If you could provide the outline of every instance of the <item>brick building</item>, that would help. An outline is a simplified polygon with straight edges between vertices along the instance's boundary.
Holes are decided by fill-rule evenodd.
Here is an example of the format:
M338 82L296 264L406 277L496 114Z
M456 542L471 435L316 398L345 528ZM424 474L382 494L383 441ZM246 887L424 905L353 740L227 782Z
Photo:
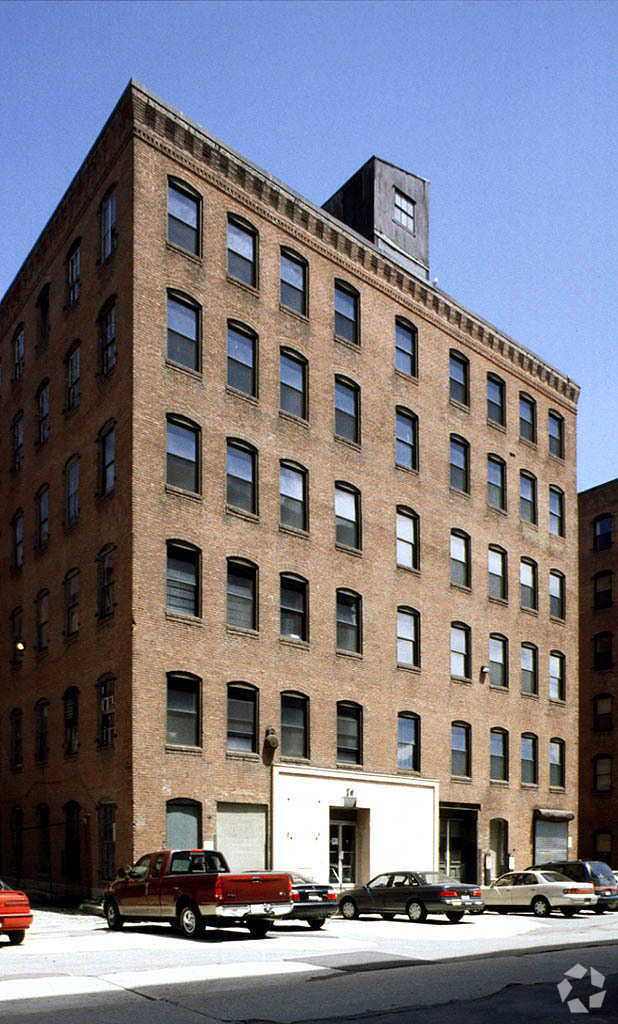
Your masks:
M580 788L579 847L580 856L602 860L613 866L618 856L618 800L613 785L618 748L613 717L616 708L618 672L614 661L613 650L617 624L613 599L614 577L618 572L618 552L615 542L615 533L618 520L618 480L614 480L579 493L580 618Z
M219 845L236 868L272 863L350 882L400 863L441 866L469 880L570 847L577 826L577 511L575 485L575 418L578 389L572 381L428 282L428 182L373 158L322 209L311 204L132 81L0 305L1 411L0 619L5 636L0 697L0 872L54 892L97 890L119 865L158 845Z

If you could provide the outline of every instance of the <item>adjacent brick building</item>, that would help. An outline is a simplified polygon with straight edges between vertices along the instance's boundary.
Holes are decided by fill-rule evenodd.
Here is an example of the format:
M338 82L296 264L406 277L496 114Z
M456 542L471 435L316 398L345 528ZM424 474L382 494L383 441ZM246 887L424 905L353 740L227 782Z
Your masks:
M31 886L62 892L98 889L118 865L163 844L219 845L235 867L272 863L351 883L397 863L441 866L469 880L569 848L577 826L577 510L575 486L575 417L578 388L572 381L428 282L428 182L373 157L322 209L311 204L132 81L1 304L0 613L4 638L0 700L0 871Z
M618 480L614 480L579 493L580 620L580 794L579 849L581 857L596 858L614 866L618 857L618 800L613 785L618 748L614 719L618 691L618 674L613 653L617 623L613 594L615 588L614 577L618 572L618 549L615 542L618 511Z

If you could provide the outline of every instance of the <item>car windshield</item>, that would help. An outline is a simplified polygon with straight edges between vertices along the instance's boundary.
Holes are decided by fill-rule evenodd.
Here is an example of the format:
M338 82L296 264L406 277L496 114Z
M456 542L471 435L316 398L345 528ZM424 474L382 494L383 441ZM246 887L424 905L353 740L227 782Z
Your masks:
M616 880L610 868L602 862L590 862L590 868L592 879L596 884L602 883L614 885L616 884Z
M291 879L293 885L312 885L317 884L313 880L299 874L295 872L287 872Z
M452 884L459 884L457 880L440 871L436 872L431 871L427 872L414 872L422 884L432 885L435 884L443 884L447 883Z
M568 876L556 871L545 871L540 873L543 879L549 882L567 882L572 881Z

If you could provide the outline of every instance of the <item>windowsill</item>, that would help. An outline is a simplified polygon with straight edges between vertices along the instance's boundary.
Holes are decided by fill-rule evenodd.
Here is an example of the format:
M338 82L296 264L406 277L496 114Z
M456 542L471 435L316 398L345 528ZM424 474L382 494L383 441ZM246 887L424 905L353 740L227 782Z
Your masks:
M397 662L396 665L397 669L413 673L413 674L420 675L421 671L420 665L411 665L404 663Z
M173 612L166 609L165 612L165 620L196 626L200 628L204 628L203 620L197 616L191 616L186 614Z
M279 307L280 311L284 313L300 323L307 325L309 325L309 319L308 314L303 314L291 309L280 302Z
M306 640L292 638L284 636L280 636L279 639L280 644L302 650L306 651L310 649L310 642Z
M226 503L225 508L225 513L252 523L259 524L259 515L230 505Z
M361 446L359 442L355 442L350 440L335 433L334 436L335 441L344 445L347 447L359 452L361 451Z
M496 513L504 517L508 516L508 512L506 508L501 508L493 505L487 502L487 508L491 511Z
M69 418L75 416L79 411L81 407L80 402L70 407L63 408L63 414L65 418Z
M165 364L168 368L184 374L194 380L202 382L202 373L201 371L176 362L166 357Z
M520 788L527 790L538 791L538 783L530 783L520 782Z
M449 396L449 404L451 407L468 414L470 413L470 408L469 404L461 402Z
M499 780L490 778L490 785L504 788L508 788L510 784L510 780Z
M63 523L63 529L65 536L75 531L79 526L79 518L73 522L69 524Z
M449 491L452 495L456 495L460 497L464 498L469 501L471 499L471 495L469 491L464 491L454 487L449 484Z
M226 759L244 761L248 761L254 763L258 763L260 759L259 755L254 752L233 751L227 750L226 753Z
M455 776L451 775L451 783L457 784L472 785L472 778L470 777Z
M450 588L458 591L462 591L467 593L471 593L472 589L470 585L459 584L454 582L451 579L450 584Z
M417 477L419 476L419 472L418 468L404 466L396 462L395 465L395 469L405 474L410 475Z
M407 573L418 576L420 577L421 573L420 568L416 567L410 567L399 564L397 564L397 568Z
M118 364L118 355L116 354L115 360L112 366L108 370L104 371L100 369L96 372L95 377L100 387L104 386L106 381L112 377L113 377L115 371Z
M280 758L281 763L292 764L306 765L310 764L310 760L308 757L285 755L282 754Z
M191 756L202 756L202 748L195 746L178 744L180 745L168 744L166 743L165 748L165 752L171 754L187 754Z
M304 418L298 417L291 413L287 412L284 410L279 410L279 417L289 422L294 423L299 426L303 427L304 429L308 429L309 425L308 420Z
M603 798L604 797L608 798L612 796L613 792L613 787L610 786L609 788L601 790L597 789L593 789L592 792L595 797L599 797Z
M363 770L364 767L362 763L358 762L346 761L340 761L336 760L336 768L344 770Z
M335 542L335 548L343 553L351 555L358 558L362 557L362 549Z
M63 639L65 644L68 645L74 643L78 639L79 635L79 630L77 630L70 634L63 634Z
M537 442L519 436L518 441L526 447L536 452L537 450Z
M520 611L530 615L537 618L539 614L538 609L530 608L524 606L520 606Z
M520 523L522 528L530 530L534 532L534 533L538 533L538 522L532 521L525 519L520 516Z
M228 384L226 384L225 390L227 394L229 394L244 401L253 406L259 405L258 397L247 393Z
M567 703L565 699L555 698L549 697L549 703L554 706L561 707L566 707Z
M409 383L411 383L418 386L418 376L405 373L405 371L395 368L395 375Z
M79 305L79 301L81 296L81 285L80 288L80 294L72 301L68 301L64 304L63 309L64 313L68 313L75 309Z
M259 639L259 631L256 629L252 629L248 627L237 626L226 624L225 628L226 632L230 635L241 637L248 639Z
M491 418L486 418L487 425L500 432L506 435L506 426L490 419Z
M505 685L494 684L490 683L488 688L492 691L497 692L507 693L507 695L510 691L509 686Z
M564 793L566 792L566 788L564 785L560 786L554 786L550 785L549 787L549 791L551 792L560 793Z
M226 274L226 280L230 283L248 293L251 294L257 298L259 298L259 290L255 285L251 285L236 278L227 273Z
M203 258L201 255L193 253L174 243L167 239L166 240L166 248L170 251L175 252L187 258L191 261L200 266L203 265Z
M451 682L461 684L468 685L472 685L472 678L452 676L451 674Z
M334 337L334 341L353 351L360 352L360 340L356 342L352 342L335 334Z
M35 656L37 663L41 662L48 656L50 648L46 647L41 649L35 649Z
M102 504L111 499L115 493L116 489L114 482L114 486L108 492L104 493L97 493L94 495L97 504Z
M520 691L520 695L525 698L529 699L538 700L539 698L539 692L534 693L525 691Z
M279 524L279 532L288 535L305 539L309 539L309 531L282 524Z
M548 455L550 459L563 466L565 465L565 459L564 455L560 456L548 451Z
M349 658L355 660L362 660L363 657L362 652L358 652L336 649L335 653L336 657Z
M411 777L418 778L421 774L420 769L414 769L398 768L396 773L400 776L407 777Z
M566 625L566 621L563 617L559 617L551 616L550 614L550 621L554 624L564 626Z
M114 620L114 610L108 612L103 615L98 612L96 616L97 622L97 629L102 628Z
M165 493L182 498L187 499L194 502L201 503L203 499L201 494L181 488L171 484L166 483L164 487Z
M549 535L550 541L555 540L565 542L565 533L555 533L550 530Z
M500 605L504 606L508 606L508 598L501 598L495 597L488 595L489 602Z

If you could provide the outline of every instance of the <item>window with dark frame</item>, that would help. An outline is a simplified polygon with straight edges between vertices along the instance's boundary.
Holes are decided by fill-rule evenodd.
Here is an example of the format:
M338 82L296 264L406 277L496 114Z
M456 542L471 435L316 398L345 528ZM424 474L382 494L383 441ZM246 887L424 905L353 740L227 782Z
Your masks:
M508 689L509 684L508 661L508 642L505 636L497 634L491 634L489 640L490 685L499 688Z
M79 343L75 343L68 352L66 362L66 409L69 411L77 407L80 401L80 348Z
M227 386L252 397L257 397L257 335L250 329L234 322L228 322L227 329Z
M353 382L341 377L335 377L335 435L355 444L360 444L360 392L358 386Z
M551 651L549 658L549 696L550 700L564 702L566 698L565 655L558 651Z
M361 545L360 493L357 489L348 484L337 482L335 486L335 536L336 544L360 550Z
M100 209L100 259L102 263L107 259L116 246L117 235L116 230L116 193L114 188L107 193L102 202Z
M65 626L64 631L66 637L70 637L78 633L79 629L79 569L72 569L66 575L64 580L65 602Z
M306 531L308 527L307 504L307 470L295 463L280 461L280 524L293 529Z
M455 351L451 350L449 357L449 396L452 401L462 405L469 406L470 402L469 395L469 362L467 358Z
M396 465L401 468L412 470L418 470L418 420L415 414L404 408L397 408L396 413Z
M281 249L280 256L280 301L281 305L302 316L307 315L307 262L291 250Z
M519 415L520 429L519 434L520 438L531 443L536 443L536 402L530 396L520 393L519 402Z
M522 784L531 785L538 785L538 740L535 734L529 733L523 733L521 737L521 780Z
M168 196L167 237L170 242L194 255L200 255L201 201L201 196L192 188L186 184L179 181L168 179Z
M48 440L50 431L49 404L49 383L46 379L39 387L36 397L37 431L37 444L42 445Z
M67 302L70 307L79 299L81 286L80 275L80 241L78 240L72 245L67 258Z
M307 364L305 359L297 354L282 349L280 353L280 410L302 420L307 420Z
M550 617L563 620L565 617L565 578L563 574L555 570L551 570L549 576L550 613Z
M233 683L229 683L227 687L227 750L246 753L255 753L257 749L257 690L246 685Z
M35 706L35 746L34 753L35 761L40 762L47 762L49 753L49 702L44 699L40 699Z
M593 581L594 590L593 605L595 609L604 609L612 606L613 602L613 573L610 571L605 571L596 574Z
M105 376L110 373L116 363L117 356L116 345L116 313L115 302L112 300L105 304L99 316L98 322L99 334L100 362L101 374Z
M201 551L193 545L180 541L168 540L166 544L167 558L166 583L166 610L175 614L199 617L201 613L200 588Z
M594 731L611 731L613 728L613 698L611 694L599 694L594 697L593 702L593 725Z
M359 345L359 295L355 289L343 282L336 281L334 287L334 303L335 323L334 332L336 337L355 345Z
M361 599L359 595L350 591L339 589L336 594L336 629L337 637L336 642L337 650L360 654L362 650L361 607Z
M411 377L417 377L418 345L418 331L414 325L398 317L395 324L395 366L397 370Z
M167 416L167 425L166 484L196 493L200 491L199 478L199 461L198 456L199 450L200 430L197 425L181 418Z
M228 626L257 631L257 567L251 563L235 559L227 558L227 610L226 621Z
M594 522L594 552L608 550L612 545L612 515L606 514L596 518Z
M508 737L508 732L503 729L496 728L490 730L490 779L493 781L509 781Z
M23 510L18 510L13 517L11 524L12 528L12 567L15 569L21 569L24 561Z
M306 759L309 755L309 702L306 696L292 692L283 692L281 696L281 756Z
M226 501L228 505L253 515L257 514L257 481L256 477L257 453L255 449L248 445L241 442L227 440L227 484Z
M521 644L520 654L521 676L521 692L527 694L538 695L538 648L532 643L525 642Z
M595 792L610 792L612 789L612 758L607 755L596 755L593 760L593 788Z
M563 740L553 737L550 741L550 786L557 788L564 788L565 782L565 744Z
M19 380L23 378L25 366L25 334L23 325L18 327L13 337L12 351L13 357L13 380Z
M112 423L105 426L102 430L99 436L99 496L105 496L113 492L115 485L115 424Z
M107 545L97 554L97 584L98 592L97 597L98 615L101 619L112 615L114 611L114 592L115 546Z
M337 762L351 764L362 764L362 707L354 702L339 701L337 705Z
M450 667L451 676L455 678L467 680L471 678L471 661L470 650L471 646L470 637L470 628L466 624L459 622L452 622L450 629Z
M417 570L420 564L419 549L419 517L414 511L403 506L398 506L396 516L396 537L397 565L405 568Z
M100 748L113 746L116 734L115 729L115 677L107 673L99 679L97 685L98 707L98 744Z
M532 524L537 524L537 484L536 477L530 473L525 471L520 471L520 517L522 521Z
M505 383L501 378L494 374L487 374L487 418L489 422L501 426L505 426L506 422L505 391Z
M564 510L564 494L562 490L556 487L549 486L549 533L554 536L564 537L565 533Z
M12 770L20 770L23 766L23 711L19 708L14 708L10 714L10 736L9 759L9 765Z
M469 724L462 722L453 722L451 726L451 775L457 777L469 778L471 775L471 730Z
M23 611L21 607L17 607L13 609L10 617L11 623L12 650L11 663L14 665L20 665L23 660L24 643L23 642Z
M45 589L40 591L37 595L36 602L36 648L39 653L47 650L49 642L49 591Z
M192 370L198 371L200 367L200 336L201 318L199 305L188 297L168 292L167 297L167 360Z
M550 411L548 415L548 431L549 453L558 458L564 458L564 420L562 416L554 411Z
M201 747L200 697L201 693L201 680L192 674L179 672L167 672L167 681L166 744L172 746Z
M65 525L69 527L76 524L79 519L79 456L73 456L66 465L65 472Z
M411 668L420 668L420 615L415 609L403 606L397 608L397 664Z
M64 751L65 755L73 755L77 754L79 745L78 728L79 696L79 690L75 687L70 687L65 692L63 696L64 744Z
M470 538L468 534L460 530L452 530L450 534L450 581L454 586L469 588L471 584Z
M49 489L46 484L37 491L35 502L36 545L38 550L43 550L47 545L49 537Z
M13 471L19 471L23 465L24 457L24 425L23 412L20 410L13 419L11 428L12 450L12 454L11 467Z
M525 609L536 611L538 608L538 590L537 567L536 562L529 559L521 559L520 564L520 606Z
M593 639L593 669L604 669L611 668L613 664L613 634L610 632L603 632L595 635Z
M227 268L229 276L251 287L257 287L257 244L258 236L256 231L250 224L230 215L228 219L227 238Z
M504 549L494 545L490 545L488 549L488 591L489 597L498 600L507 600L508 591L507 584L507 555Z
M307 580L292 574L280 573L280 634L282 638L298 641L305 641L309 640L308 623L308 585Z
M497 509L501 511L506 511L506 466L503 460L497 456L493 455L488 455L487 462L487 502L490 507Z
M451 435L450 440L450 487L462 493L470 493L469 447L468 442L464 439L455 435Z
M409 196L394 187L394 207L393 218L400 226L413 233L415 232L415 203Z
M418 715L408 712L398 713L397 722L397 771L420 771L420 720Z

